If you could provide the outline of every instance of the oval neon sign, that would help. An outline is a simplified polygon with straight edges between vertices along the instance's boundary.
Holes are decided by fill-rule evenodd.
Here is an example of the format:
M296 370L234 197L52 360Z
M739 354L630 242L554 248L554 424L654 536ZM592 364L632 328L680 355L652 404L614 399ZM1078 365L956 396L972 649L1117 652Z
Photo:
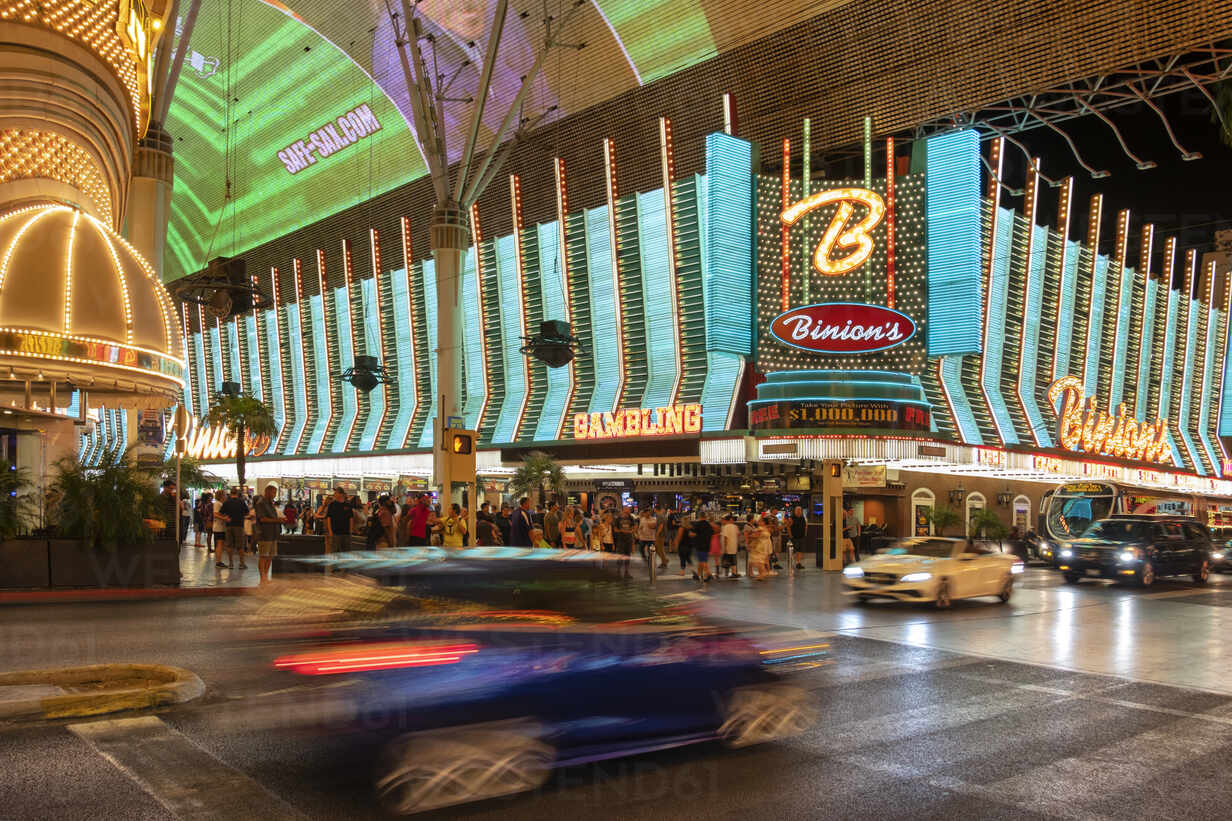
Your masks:
M897 346L909 340L917 330L913 320L905 314L882 306L859 303L824 303L794 308L779 315L771 323L771 333L780 341L792 347L818 353L849 355L876 352Z

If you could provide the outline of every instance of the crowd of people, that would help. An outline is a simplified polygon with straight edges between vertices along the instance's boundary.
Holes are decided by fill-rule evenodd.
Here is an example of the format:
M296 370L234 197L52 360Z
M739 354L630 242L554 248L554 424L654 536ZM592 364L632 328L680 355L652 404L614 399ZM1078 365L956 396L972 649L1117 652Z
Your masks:
M195 545L214 555L217 569L247 568L246 557L257 554L262 581L267 579L279 536L298 534L325 536L325 552L433 545L448 547L513 545L543 548L600 550L618 554L618 570L628 576L634 549L647 563L654 562L660 571L669 569L668 551L677 554L680 575L690 574L699 581L740 577L738 555L744 551L749 577L762 580L779 573L789 542L803 549L807 524L802 508L745 513L676 510L659 506L605 508L593 512L576 505L561 505L555 501L533 507L528 497L520 499L517 505L482 503L476 514L475 533L468 532L469 511L455 502L443 508L426 493L406 492L400 504L387 494L366 502L342 486L312 502L288 500L277 507L278 486L272 483L254 499L235 488L203 493L190 508L185 498L177 504L183 518L180 540L184 541L190 515ZM174 484L164 488L170 505L176 498Z

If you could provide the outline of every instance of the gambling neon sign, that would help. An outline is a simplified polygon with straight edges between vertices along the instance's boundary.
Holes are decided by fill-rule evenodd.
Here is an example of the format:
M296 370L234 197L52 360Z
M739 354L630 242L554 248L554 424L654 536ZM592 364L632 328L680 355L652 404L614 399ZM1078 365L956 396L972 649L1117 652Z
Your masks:
M792 227L807 214L829 205L837 204L837 208L813 255L813 267L825 276L840 276L857 269L867 262L873 250L874 244L871 233L886 215L886 206L881 196L871 190L860 188L839 188L818 192L792 204L781 212L780 219L785 226ZM858 221L851 223L858 205L866 212ZM836 257L836 249L846 253Z
M702 428L702 406L698 403L655 408L643 408L621 409L614 412L574 414L573 423L573 438L578 440L595 439L651 437L676 435L699 434Z

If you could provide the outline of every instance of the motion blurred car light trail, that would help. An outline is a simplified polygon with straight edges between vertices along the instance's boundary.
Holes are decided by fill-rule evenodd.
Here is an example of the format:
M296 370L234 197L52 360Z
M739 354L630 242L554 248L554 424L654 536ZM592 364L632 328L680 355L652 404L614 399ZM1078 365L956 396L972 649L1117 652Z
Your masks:
M465 644L430 646L417 645L393 644L389 645L366 645L332 653L299 654L275 659L274 667L289 669L304 675L316 675L444 665L458 663L465 656L477 653L479 649L476 644Z

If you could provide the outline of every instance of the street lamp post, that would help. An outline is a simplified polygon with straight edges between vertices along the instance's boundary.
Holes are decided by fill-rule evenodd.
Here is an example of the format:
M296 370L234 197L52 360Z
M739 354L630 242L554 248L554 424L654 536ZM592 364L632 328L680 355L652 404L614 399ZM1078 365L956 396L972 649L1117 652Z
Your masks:
M472 206L497 173L522 135L542 122L555 106L533 118L523 117L523 104L550 50L561 46L580 48L586 44L567 45L559 37L570 19L588 0L572 0L563 13L544 19L544 37L531 68L522 76L520 89L508 106L486 149L479 150L479 132L488 102L509 4L508 0L497 0L476 92L471 98L471 118L455 174L451 174L444 110L444 102L459 103L457 91L448 96L453 77L436 73L436 59L426 60L421 40L433 47L433 36L425 34L417 3L405 0L389 6L399 58L407 85L416 141L427 165L434 189L435 205L430 231L437 289L436 384L437 417L433 422L434 483L440 488L444 506L460 498L461 488L454 489L447 443L443 434L451 417L463 416L460 353L462 346L461 296L462 256L468 246L468 216Z

